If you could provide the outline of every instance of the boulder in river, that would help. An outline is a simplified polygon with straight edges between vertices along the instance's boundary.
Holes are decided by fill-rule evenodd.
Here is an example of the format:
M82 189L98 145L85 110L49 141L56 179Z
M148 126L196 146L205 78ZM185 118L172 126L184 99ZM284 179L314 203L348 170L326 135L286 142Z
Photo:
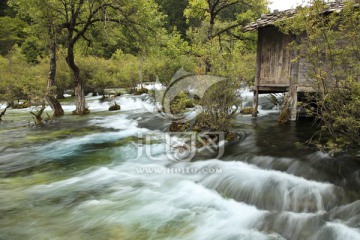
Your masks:
M117 111L121 109L120 105L118 105L115 101L115 104L114 105L109 107L109 111Z

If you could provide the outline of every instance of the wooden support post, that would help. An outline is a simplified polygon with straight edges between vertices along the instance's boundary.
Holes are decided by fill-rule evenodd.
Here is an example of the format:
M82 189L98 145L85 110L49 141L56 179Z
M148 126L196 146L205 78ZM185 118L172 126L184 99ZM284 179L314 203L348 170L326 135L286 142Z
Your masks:
M289 108L290 112L289 120L292 121L296 121L297 119L297 97L298 99L297 92L297 86L299 70L299 61L294 61L296 59L297 55L297 53L296 51L292 51L291 54L291 59L293 60L292 64L291 62L291 71L289 91L290 99L290 104Z
M292 85L291 87L290 85L290 93L289 91L290 97L290 115L289 120L292 121L296 121L297 119L297 87L296 85Z
M253 111L252 115L253 117L257 117L258 109L258 102L259 92L259 88L256 86L254 90L253 105Z
M253 111L252 115L253 117L257 117L258 109L259 89L259 84L261 68L261 48L262 34L259 30L258 32L258 43L257 48L256 67L255 84L254 88L253 107Z

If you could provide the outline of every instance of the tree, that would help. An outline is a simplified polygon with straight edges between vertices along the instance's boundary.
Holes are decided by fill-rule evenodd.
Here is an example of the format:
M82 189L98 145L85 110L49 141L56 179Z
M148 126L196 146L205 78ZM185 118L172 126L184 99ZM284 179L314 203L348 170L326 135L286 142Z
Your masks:
M41 1L37 0L32 2L21 0L9 0L9 4L14 7L16 7L19 12L19 15L25 17L30 17L35 24L35 26L32 26L32 30L35 30L39 35L46 36L45 39L47 39L48 49L50 60L49 64L48 87L48 94L45 96L48 102L54 112L54 116L61 116L65 114L60 103L56 98L55 90L56 86L56 61L57 41L57 37L61 30L61 29L57 24L57 18L59 17L59 13L51 11L52 7L56 4L54 1ZM24 48L28 57L28 60L37 62L37 59L31 59L35 57L30 55L29 48L27 50L25 45ZM34 48L29 47L34 51Z
M0 2L0 17L7 16L12 17L16 17L16 13L8 4L8 0L3 0L1 1Z
M266 7L267 1L243 0L190 0L187 8L185 11L185 15L190 26L188 34L193 46L193 53L201 58L205 65L204 73L206 74L211 71L211 58L222 52L223 44L231 43L235 40L245 40L249 38L249 34L243 34L238 31L243 26L259 17L262 13L266 12Z
M24 29L27 25L25 22L20 19L15 17L15 18L7 16L3 16L5 17L0 17L0 54L4 56L8 54L11 50L14 45L18 43L18 45L22 43L26 37L26 33L25 33Z
M256 35L252 33L242 33L240 28L259 17L262 13L266 12L266 1L238 0L190 0L189 5L185 12L190 29L188 31L188 36L191 41L191 53L198 57L200 63L196 71L197 74L219 76L227 79L210 87L201 101L203 111L198 117L196 121L195 128L199 130L205 129L213 131L221 131L227 133L227 136L232 136L231 132L232 122L240 110L241 106L241 99L239 95L239 89L243 87L251 85L255 74L255 63Z
M1 111L0 114L0 123L2 120L2 118L5 114L7 110L10 106L8 105L4 108L5 109Z
M165 26L166 28L169 32L178 31L185 40L186 37L186 33L188 26L184 13L185 10L188 5L189 0L181 0L183 1L175 0L156 0L156 1L159 5L162 12L166 14L166 21Z
M314 90L316 94L308 94L308 100L314 103L306 106L312 116L321 123L321 129L318 133L318 142L321 146L333 151L339 151L355 149L359 147L360 141L360 111L359 107L360 101L360 68L359 64L360 58L360 12L355 1L347 1L342 11L337 13L326 14L327 5L320 1L314 1L313 6L307 8L299 9L298 13L293 18L279 24L283 31L295 35L296 39L292 46L298 53L297 59L293 61L301 61L307 70L306 74L308 86Z
M21 53L21 49L16 45L12 49L11 54L6 58L0 56L0 73L1 77L0 86L0 99L5 101L12 107L16 107L15 100L17 100L18 104L20 100L24 100L35 103L40 102L44 99L46 92L46 64L41 63L36 65L30 64L26 61L26 57Z
M48 33L50 38L49 49L50 70L49 71L47 89L48 89L48 93L46 97L47 100L54 112L54 116L60 116L64 115L64 111L59 101L56 97L56 91L53 89L56 85L57 60L57 40L56 36L58 31L54 29L54 26L49 26L48 29Z
M75 51L77 43L83 40L87 42L91 45L91 41L87 34L92 27L99 23L105 23L109 26L116 27L122 27L132 33L141 35L141 28L151 28L151 24L160 25L161 14L157 13L157 8L153 1L137 0L133 1L121 0L76 0L46 1L38 0L30 3L24 0L12 0L17 4L23 6L27 6L27 11L31 11L30 9L46 8L46 14L41 15L40 19L51 22L50 29L56 33L62 32L65 35L64 42L67 52L66 61L73 74L73 81L75 89L76 103L76 108L73 114L85 114L89 112L86 107L84 90L86 79L81 78L80 69L75 61Z

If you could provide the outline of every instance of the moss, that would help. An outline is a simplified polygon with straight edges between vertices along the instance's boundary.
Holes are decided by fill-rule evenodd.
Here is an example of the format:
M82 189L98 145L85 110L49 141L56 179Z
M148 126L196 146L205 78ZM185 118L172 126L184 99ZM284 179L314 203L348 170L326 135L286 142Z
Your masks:
M180 92L178 96L177 96L171 101L170 105L172 114L180 114L184 112L186 108L192 108L196 105L194 105L194 101L193 99L189 97L188 93L186 93L183 91L181 92Z
M278 120L279 123L282 124L286 123L287 122L289 118L289 114L288 109L284 109L286 110L282 110L279 115Z
M253 112L253 108L251 107L247 107L249 108L245 108L240 111L241 114L247 115L251 115Z
M190 126L190 123L188 122L172 122L172 123L169 128L169 131L172 132L183 132L188 130Z
M90 110L87 108L85 108L84 112L80 113L77 113L76 110L72 111L72 114L75 115L85 115L90 114Z
M132 93L135 95L139 95L146 94L150 91L146 88L139 88L141 89L137 89Z
M236 141L239 137L235 132L230 132L226 134L226 139L228 142L232 142Z
M49 131L34 132L34 133L38 133L38 135L26 135L26 142L32 142L47 141L50 139L52 140L57 139L61 139L66 138L72 136L82 136L86 135L90 133L102 132L103 130L102 128L98 127L87 127L83 128L79 128L75 130L70 128L70 129L53 130Z

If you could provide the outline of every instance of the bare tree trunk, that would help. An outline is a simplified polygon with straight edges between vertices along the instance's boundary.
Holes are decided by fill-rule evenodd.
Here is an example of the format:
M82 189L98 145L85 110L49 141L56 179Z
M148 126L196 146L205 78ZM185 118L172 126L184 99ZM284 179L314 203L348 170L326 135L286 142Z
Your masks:
M73 73L75 89L74 88L75 93L76 103L76 108L73 112L73 114L80 115L88 114L90 112L86 107L85 96L84 87L84 83L80 75L80 70L76 64L75 65L74 56L74 45L69 45L67 54L66 61Z
M2 121L2 118L5 114L7 110L10 106L9 103L6 108L0 113L0 121Z
M43 102L42 105L41 109L35 113L34 112L30 112L33 116L35 124L36 125L41 125L43 123L42 120L42 115L46 107L45 102Z
M58 87L57 86L56 93L57 97L55 98L60 99L65 99L64 92L64 90Z
M47 100L50 106L54 112L54 116L62 116L64 115L64 111L60 103L56 98L55 96L56 94L53 88L55 86L56 76L56 71L57 67L56 62L56 41L54 38L55 36L51 33L50 32L51 36L52 42L50 45L50 68L48 80L48 93L46 97Z

